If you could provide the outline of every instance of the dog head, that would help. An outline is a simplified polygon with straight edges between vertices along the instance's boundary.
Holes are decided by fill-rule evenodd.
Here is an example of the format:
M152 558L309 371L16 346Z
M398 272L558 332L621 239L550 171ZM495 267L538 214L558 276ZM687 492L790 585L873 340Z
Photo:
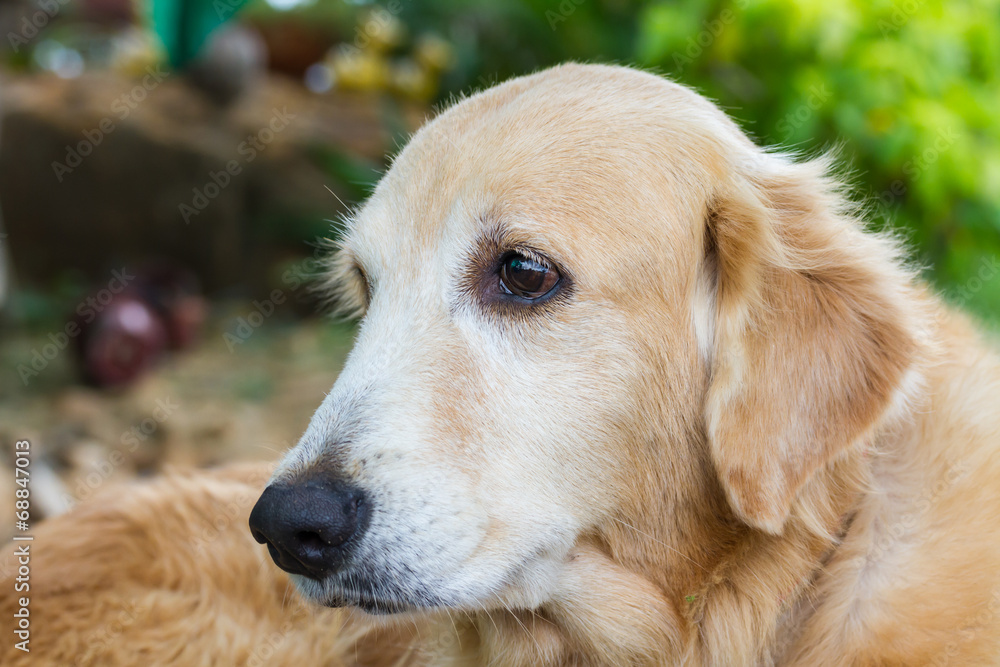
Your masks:
M865 437L906 397L921 337L918 317L902 308L912 287L888 240L864 233L844 208L821 163L797 164L756 147L714 105L682 86L625 68L568 65L514 80L460 102L420 130L396 159L368 202L350 219L331 272L342 299L362 316L354 350L300 442L282 461L251 519L253 531L306 594L323 603L389 612L436 606L470 609L535 608L553 597L570 549L614 522L659 526L657 543L690 541L692 515L721 505L734 522L779 535L817 473Z

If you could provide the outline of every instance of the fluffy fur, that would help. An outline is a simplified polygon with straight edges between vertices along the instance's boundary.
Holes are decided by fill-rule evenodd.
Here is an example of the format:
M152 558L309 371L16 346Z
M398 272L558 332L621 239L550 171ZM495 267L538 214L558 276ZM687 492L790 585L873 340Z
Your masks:
M867 232L846 204L823 161L799 163L755 146L712 104L680 85L625 68L567 65L504 84L456 104L418 132L347 229L333 272L350 306L364 314L355 350L297 447L280 463L272 479L288 484L316 471L349 478L372 497L371 523L344 571L319 582L292 577L305 599L389 603L406 611L380 619L356 612L301 612L269 662L467 665L975 665L1000 663L1000 362L964 317L949 310L907 271L894 240ZM281 625L284 581L243 534L230 531L198 553L190 550L191 522L172 520L172 512L204 515L247 485L218 474L168 478L86 507L41 528L36 573L39 645L76 647L133 595L155 611L109 644L100 664L127 664L136 653L167 663L185 651L243 662L258 639ZM508 251L541 254L559 267L565 280L557 297L527 308L490 300L485 291L499 256ZM177 588L187 592L183 604L159 603ZM0 608L13 608L5 583Z

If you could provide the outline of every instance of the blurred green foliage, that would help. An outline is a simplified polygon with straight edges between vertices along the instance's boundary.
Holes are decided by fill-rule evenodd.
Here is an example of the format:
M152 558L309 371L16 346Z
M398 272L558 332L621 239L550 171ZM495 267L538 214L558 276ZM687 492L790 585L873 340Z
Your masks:
M859 198L868 203L873 225L899 228L938 285L952 299L997 322L1000 315L1000 0L745 0L632 2L628 0L496 1L438 0L426 3L402 2L401 19L416 30L437 30L454 44L459 63L444 82L450 91L484 87L506 78L565 60L635 64L691 86L719 102L759 143L783 146L806 156L836 148Z
M721 103L760 142L791 147L809 154L835 146L851 169L858 196L871 203L871 220L903 230L950 297L995 320L1000 312L1000 47L1000 3L994 0L950 1L773 0L757 2L737 0L708 6L695 2L650 4L642 12L635 50L638 63L660 66L666 74L698 88Z

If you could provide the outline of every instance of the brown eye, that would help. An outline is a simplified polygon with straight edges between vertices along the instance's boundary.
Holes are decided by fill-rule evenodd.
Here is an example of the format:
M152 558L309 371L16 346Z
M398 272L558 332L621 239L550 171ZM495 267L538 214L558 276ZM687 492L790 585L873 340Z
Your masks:
M500 287L506 293L529 300L537 299L549 293L557 284L560 278L559 272L547 264L531 259L519 254L511 254L503 260L500 270Z

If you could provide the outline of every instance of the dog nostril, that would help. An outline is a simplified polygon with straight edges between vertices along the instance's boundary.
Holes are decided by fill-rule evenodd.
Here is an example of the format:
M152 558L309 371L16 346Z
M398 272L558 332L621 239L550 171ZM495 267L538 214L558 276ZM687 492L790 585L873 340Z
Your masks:
M322 551L329 543L323 540L318 533L310 531L302 531L297 534L296 538L299 543L305 550L316 553Z
M366 502L361 491L347 484L321 483L308 480L296 485L272 485L265 489L250 515L249 524L253 537L259 542L266 544L271 558L281 568L293 573L320 579L332 571L341 569L346 561L349 542L367 528Z
M252 524L251 523L250 530L251 534L255 541L261 544L268 544L269 541L265 535Z

